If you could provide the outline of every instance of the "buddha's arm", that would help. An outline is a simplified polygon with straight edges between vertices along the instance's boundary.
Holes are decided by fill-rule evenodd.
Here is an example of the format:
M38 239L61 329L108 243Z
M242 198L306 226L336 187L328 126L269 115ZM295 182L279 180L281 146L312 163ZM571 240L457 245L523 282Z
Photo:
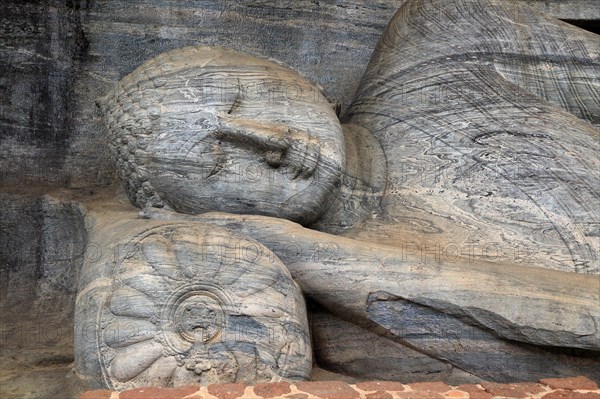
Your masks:
M305 293L341 317L363 325L381 324L369 310L380 301L406 300L460 318L465 321L491 330L503 338L542 345L600 350L600 336L596 326L599 322L600 277L546 270L541 268L456 259L456 262L429 260L403 253L401 249L382 246L318 232L287 221L268 217L211 213L198 216L187 216L146 209L143 216L151 218L183 218L225 227L252 237L270 249L282 260ZM253 256L259 256L250 248L239 248Z

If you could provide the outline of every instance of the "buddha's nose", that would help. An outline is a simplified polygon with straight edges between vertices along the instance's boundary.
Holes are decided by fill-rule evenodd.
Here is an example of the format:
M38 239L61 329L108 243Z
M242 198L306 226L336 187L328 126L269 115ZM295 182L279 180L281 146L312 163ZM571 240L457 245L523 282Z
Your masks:
M308 178L314 174L320 157L319 142L306 131L291 128L283 124L272 123L234 117L220 116L221 123L215 134L219 139L235 143L264 153L266 162L272 167L277 168L284 166L292 168L292 178Z

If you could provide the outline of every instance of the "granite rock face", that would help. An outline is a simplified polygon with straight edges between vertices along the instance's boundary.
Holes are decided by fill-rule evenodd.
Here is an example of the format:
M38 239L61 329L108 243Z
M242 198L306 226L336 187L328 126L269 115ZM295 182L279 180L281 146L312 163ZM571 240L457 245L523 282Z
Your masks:
M95 225L90 239L98 246L101 254L98 259L85 262L80 276L75 318L75 366L80 379L88 386L113 388L119 390L143 386L182 386L195 384L252 382L307 379L310 374L312 359L304 298L285 267L275 256L257 256L267 250L258 243L237 235L231 231L202 224L158 222L136 219L136 214L119 212L96 214L92 212L90 217Z
M5 30L0 41L2 79L0 85L4 100L0 109L3 130L0 162L2 183L17 184L24 181L40 184L67 187L102 186L116 178L113 168L106 168L111 156L104 144L105 131L93 103L115 83L147 60L166 51L192 45L214 45L277 59L324 87L325 94L335 102L348 104L382 30L401 2L392 0L291 2L246 0L233 2L201 0L183 3L172 1L78 1L23 2L10 0L6 2L0 20Z
M21 316L28 316L33 319L48 315L60 315L60 323L67 323L71 320L74 307L73 299L76 292L77 279L87 245L87 235L83 210L75 203L54 198L44 195L21 196L6 194L1 194L0 201L2 211L0 215L0 223L2 231L2 246L0 251L2 320L6 322L11 321L16 325L23 321ZM19 338L9 333L8 338Z
M456 382L463 383L467 381L474 383L479 381L479 377L461 370L450 363L445 362L402 344L381 336L373 332L341 319L319 308L310 311L309 320L311 327L315 360L320 367L359 379L372 379L401 382L414 381L431 381L438 380L450 383Z
M507 7L498 1L463 1L451 3L432 1L407 1L392 20L375 51L344 122L369 129L381 146L386 157L388 181L380 212L358 228L347 232L352 237L395 245L399 241L425 256L448 259L453 255L502 263L530 264L565 271L599 274L598 211L591 205L599 199L598 125L600 121L598 78L600 71L600 41L596 35L543 15L528 7Z
M110 133L109 141L129 198L138 207L167 207L181 213L200 213L217 209L234 213L260 213L305 223L315 221L329 206L329 199L337 188L345 164L343 132L333 108L316 87L299 75L271 61L220 48L197 46L170 51L150 60L120 81L115 90L99 101ZM253 185L252 189L239 190L246 185Z
M0 380L2 396L35 398L60 397L85 388L69 376L73 360L73 320L78 276L87 250L92 252L92 247L88 246L85 214L78 203L57 196L33 193L25 195L2 193L0 199L0 360L1 367Z
M567 350L555 350L498 339L488 331L431 309L407 302L388 302L376 304L372 314L388 319L388 326L401 338L401 342L395 342L322 311L311 312L311 320L315 360L321 367L360 379L379 379L403 382L432 381L439 380L450 384L477 383L482 380L512 382L520 380L531 381L546 375L567 375L584 374L594 378L600 368L593 352L575 352ZM400 318L411 322L397 323Z
M111 156L103 144L104 133L94 105L95 99L105 94L108 88L151 57L172 49L194 45L213 45L275 58L322 86L327 97L347 108L383 29L404 1L400 0L325 0L300 2L273 0L264 1L246 0L233 2L202 0L183 3L160 0L76 0L30 1L8 0L3 3L0 25L3 30L0 39L0 90L3 100L0 104L1 141L0 162L2 184L18 184L23 182L60 187L101 186L115 180L114 170L104 167ZM596 0L505 0L506 3L532 4L557 17L592 26L600 17Z
M317 362L346 374L395 379L399 374L475 382L481 377L503 381L582 373L596 379L599 373L593 310L585 314L599 281L538 267L597 274L597 215L591 205L597 197L597 75L598 38L538 14L542 12L596 30L600 11L595 0L498 0L481 9L470 2L411 1L393 18L389 33L378 47L355 99L354 95L383 29L404 1L316 1L297 3L274 1L118 1L8 1L0 18L0 169L0 240L3 397L67 397L86 385L122 388L153 382L213 382L221 376L230 380L264 379L265 367L284 379L272 347L254 352L262 367L247 367L260 323L243 329L252 344L224 352L239 354L242 374L219 372L196 350L165 354L156 366L157 343L169 349L210 340L215 328L180 312L149 283L133 294L121 280L122 266L153 267L143 250L126 262L116 262L105 250L150 227L162 231L142 247L175 269L183 264L165 248L183 246L189 255L200 238L228 228L269 256L269 278L259 272L246 276L258 284L274 278L297 303L302 302L284 264L305 293L333 314L316 313L312 324ZM104 212L88 218L77 203L89 203L118 178L111 164L114 153L127 165L123 177L130 181L129 199L138 206L159 205L192 214L226 204L219 199L197 201L197 188L183 201L168 194L190 186L167 177L159 191L144 182L133 165L141 143L119 137L112 150L94 101L110 93L116 83L148 59L177 48L210 44L279 60L321 87L329 116L336 110L344 117L345 170L340 177L339 193L326 208L315 195L303 198L316 204L311 216L283 216L309 225L327 235L276 220L219 214L200 217L177 215L171 222L185 225L172 243L161 221L139 220L120 194L100 200L119 203L120 221ZM77 279L84 264L78 319L92 321L91 339L77 338L90 362L78 360L81 380L67 373L73 359L71 331ZM222 322L222 297L215 293L185 297L217 326ZM260 143L274 126L225 119L219 130L253 135ZM147 314L157 306L174 310L180 346L168 340L169 328L147 340L166 317ZM116 328L127 335L96 333L111 324L119 326L125 312L152 319L145 329ZM292 378L306 378L311 350L295 348L298 362ZM290 307L288 317L300 320L291 334L307 337L301 309ZM283 151L264 151L260 157L271 167L282 166ZM191 165L174 152L170 163L177 174ZM380 363L373 358L388 344L397 350ZM358 350L366 338L372 343L370 354L361 357ZM438 112L450 103L461 109L452 115ZM409 276L430 279L428 285L412 284ZM112 232L102 221L127 225ZM466 150L471 158L439 149ZM536 306L549 316L535 321ZM390 53L404 62L389 66ZM462 269L454 263L462 256L468 260ZM148 212L149 219L173 218ZM510 307L500 305L511 291ZM463 277L467 269L482 279ZM363 283L379 273L379 283ZM494 6L514 5L508 13ZM103 350L95 353L89 343L97 343ZM165 281L186 286L170 275ZM421 134L432 129L436 137ZM260 303L259 309L277 305Z
M288 221L271 217L212 213L190 216L147 208L141 214L148 219L205 223L233 230L261 242L281 259L306 295L339 318L399 343L397 353L390 353L390 360L402 358L404 370L419 367L429 370L425 374L436 375L435 362L423 366L423 361L429 357L441 360L473 374L497 381L506 381L536 378L549 370L548 359L556 359L551 372L560 375L571 374L574 369L593 377L600 367L597 357L598 345L597 316L594 311L600 282L595 276L555 271L520 265L451 261L427 262L418 255L405 253L402 249L318 232ZM358 336L348 338L338 346L317 348L315 353L336 370L352 371L331 360L334 350L340 358L356 356L351 350ZM352 331L339 320L317 323L312 324L316 346L325 337ZM391 369L379 369L379 378L390 378L399 365ZM459 381L477 381L476 377L464 373ZM417 356L407 349L414 349L427 356ZM364 355L360 360L367 363L371 355ZM371 339L371 345L377 348L377 340Z

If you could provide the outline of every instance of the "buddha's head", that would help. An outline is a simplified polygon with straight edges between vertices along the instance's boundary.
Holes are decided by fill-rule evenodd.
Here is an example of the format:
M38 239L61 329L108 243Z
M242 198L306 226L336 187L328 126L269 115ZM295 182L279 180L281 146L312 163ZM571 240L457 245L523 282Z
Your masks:
M333 107L314 85L298 74L274 62L219 48L205 47L190 47L167 52L147 62L120 81L115 90L100 102L110 134L110 142L117 159L118 171L125 182L129 198L137 207L166 206L183 213L200 213L210 211L268 215L288 219L305 224L315 220L327 209L330 197L338 190L344 165L344 141L341 127Z

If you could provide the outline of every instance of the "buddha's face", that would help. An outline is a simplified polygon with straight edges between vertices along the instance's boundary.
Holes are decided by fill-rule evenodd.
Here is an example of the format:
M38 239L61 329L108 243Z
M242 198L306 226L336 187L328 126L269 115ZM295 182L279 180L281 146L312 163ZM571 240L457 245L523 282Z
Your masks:
M198 213L214 211L268 215L293 220L305 224L315 220L327 208L329 200L338 188L344 164L343 133L335 112L316 87L295 73L275 63L225 50L202 47L181 49L161 55L145 64L123 80L116 94L107 103L109 129L127 150L116 148L121 160L120 173L127 179L130 197L139 206L161 203L183 213ZM129 154L124 160L122 152Z

